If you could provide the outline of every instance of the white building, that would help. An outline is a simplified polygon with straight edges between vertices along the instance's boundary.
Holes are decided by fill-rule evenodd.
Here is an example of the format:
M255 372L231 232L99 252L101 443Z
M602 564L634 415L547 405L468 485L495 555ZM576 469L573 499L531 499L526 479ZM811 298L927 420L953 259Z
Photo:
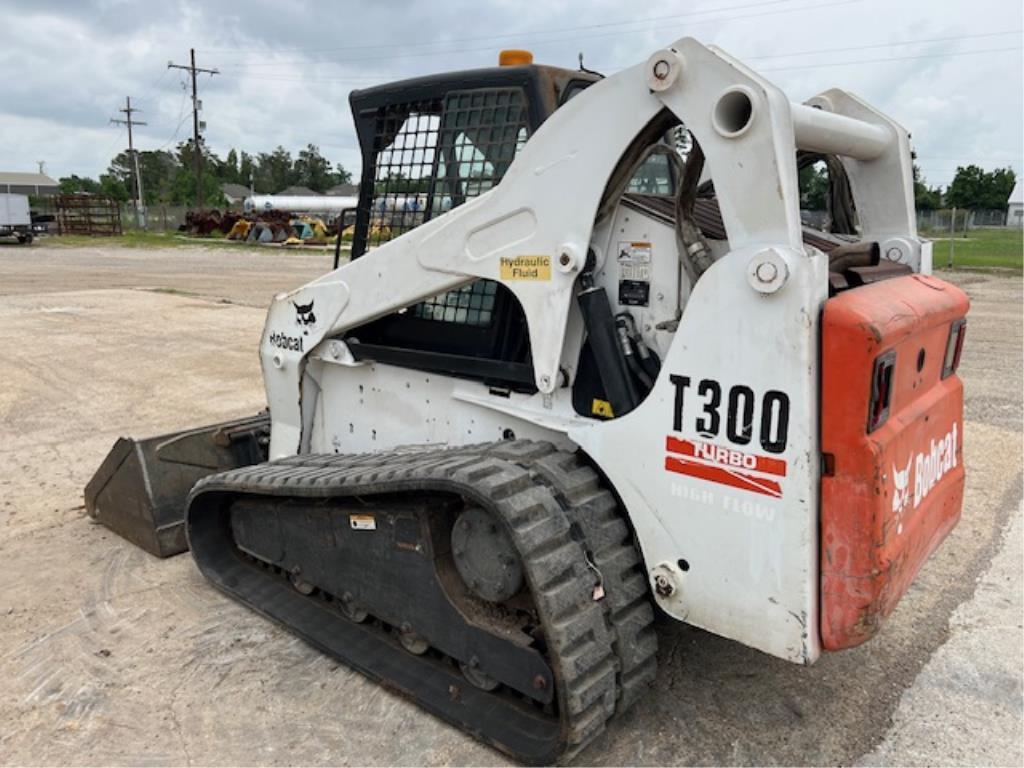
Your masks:
M1008 199L1007 217L1006 222L1007 226L1021 227L1024 226L1024 189L1019 179L1015 185Z

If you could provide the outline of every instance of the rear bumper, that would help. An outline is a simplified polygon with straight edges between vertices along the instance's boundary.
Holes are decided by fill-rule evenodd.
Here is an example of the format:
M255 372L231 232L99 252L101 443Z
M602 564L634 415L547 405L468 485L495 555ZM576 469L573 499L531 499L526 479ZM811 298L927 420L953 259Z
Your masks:
M917 275L855 289L826 302L822 326L822 448L827 468L821 483L821 637L826 651L856 646L873 636L907 590L917 573L961 517L965 476L963 461L963 384L955 374L942 378L944 354L953 322L967 314L968 299L959 289L940 280ZM889 416L879 427L867 432L873 363L880 355L895 355Z

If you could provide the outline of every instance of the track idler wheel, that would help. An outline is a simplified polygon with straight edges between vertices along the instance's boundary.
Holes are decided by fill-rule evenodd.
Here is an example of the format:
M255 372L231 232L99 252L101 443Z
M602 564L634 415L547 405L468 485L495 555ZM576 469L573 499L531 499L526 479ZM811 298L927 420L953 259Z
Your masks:
M524 585L523 564L509 532L485 510L475 505L464 510L455 522L451 535L452 552L456 568L462 579L474 594L486 601L496 603L504 602L518 593Z

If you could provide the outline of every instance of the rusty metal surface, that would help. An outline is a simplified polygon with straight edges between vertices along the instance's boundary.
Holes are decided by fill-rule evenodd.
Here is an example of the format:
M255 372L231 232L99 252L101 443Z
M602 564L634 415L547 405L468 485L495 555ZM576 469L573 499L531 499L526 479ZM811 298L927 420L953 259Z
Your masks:
M111 196L95 194L69 194L58 196L55 201L59 233L63 235L73 234L77 235L106 236L122 234L122 228L119 203Z

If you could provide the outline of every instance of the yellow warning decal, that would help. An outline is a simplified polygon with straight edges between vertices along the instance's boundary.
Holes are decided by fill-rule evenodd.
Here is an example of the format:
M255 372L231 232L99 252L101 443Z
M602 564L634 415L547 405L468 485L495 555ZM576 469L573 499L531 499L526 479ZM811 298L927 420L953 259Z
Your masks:
M614 414L610 402L595 397L592 402L592 415L608 418L613 418Z
M373 515L359 514L350 514L350 527L354 530L376 530L376 522Z
M551 277L551 257L547 255L540 255L532 256L523 255L514 257L501 257L500 262L500 279L505 280L518 280L549 281Z

